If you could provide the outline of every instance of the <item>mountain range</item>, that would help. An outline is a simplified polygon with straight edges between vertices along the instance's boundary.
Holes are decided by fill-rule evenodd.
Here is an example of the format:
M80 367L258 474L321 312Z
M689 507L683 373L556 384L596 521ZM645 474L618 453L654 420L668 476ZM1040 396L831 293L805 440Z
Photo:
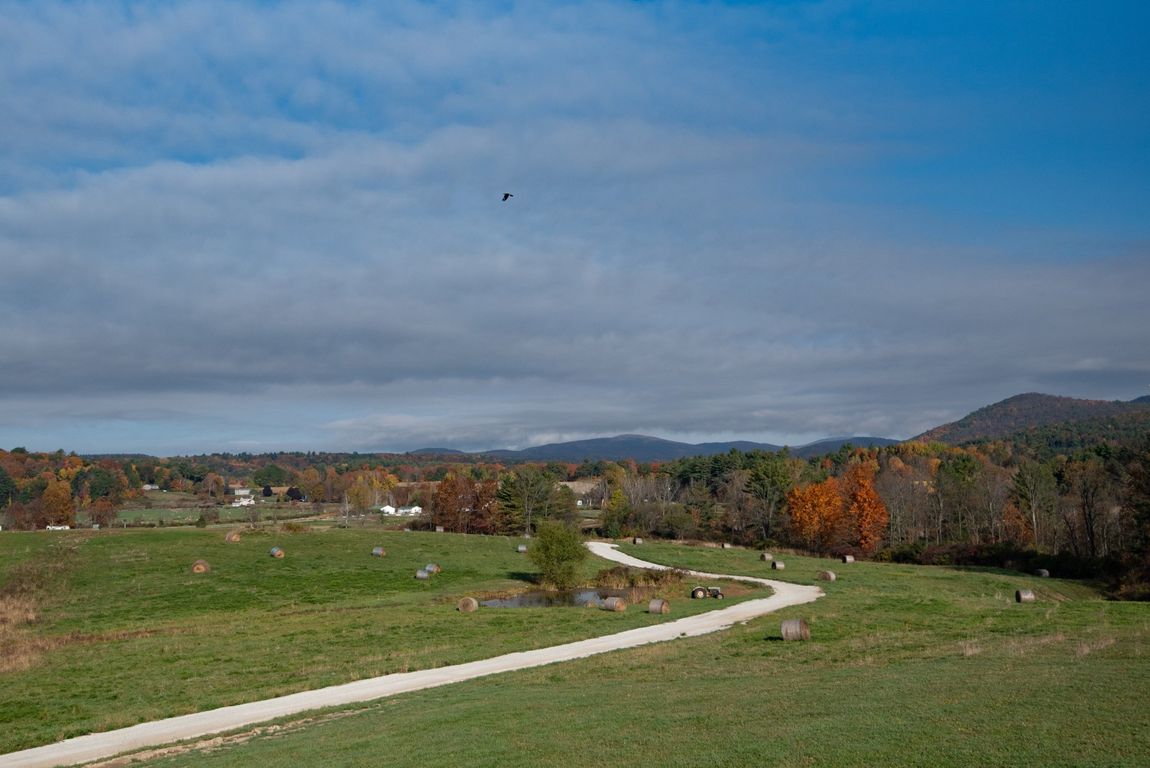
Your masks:
M956 421L936 427L912 439L918 441L957 445L974 442L1011 439L1047 453L1077 450L1103 442L1113 442L1150 433L1150 395L1130 401L1111 401L1080 399L1036 393L1024 393L979 409ZM782 450L782 446L748 441L711 442L694 444L641 435L626 434L617 436L547 444L519 450L494 450L474 452L467 455L505 462L540 461L580 462L586 460L634 460L639 462L670 461L687 457L725 453L733 449L745 452L756 450L772 452ZM793 456L805 458L836 452L845 444L863 447L891 445L902 441L882 437L855 436L827 439L788 449ZM464 455L461 451L443 448L428 448L410 452L415 455Z
M469 454L506 462L541 461L580 462L586 460L623 460L632 459L638 462L669 461L686 457L724 453L734 449L744 452L756 450L772 452L782 450L782 446L748 441L713 442L694 444L641 435L628 434L615 436L541 445L519 450L489 450ZM847 443L857 446L880 446L894 444L899 440L875 437L846 437L828 439L789 449L792 455L802 458L832 453ZM457 455L462 452L448 449L428 448L410 452L421 455Z

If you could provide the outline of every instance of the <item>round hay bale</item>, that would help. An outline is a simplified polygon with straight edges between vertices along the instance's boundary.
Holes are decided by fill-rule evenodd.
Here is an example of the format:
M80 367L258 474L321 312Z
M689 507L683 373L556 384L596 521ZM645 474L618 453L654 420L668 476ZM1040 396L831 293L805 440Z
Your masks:
M418 569L415 574L415 578L419 580L425 580L429 579L430 575L427 571L423 569Z
M478 601L472 597L464 597L457 603L457 611L464 613L468 613L475 612L479 607Z
M435 563L428 563L424 569L430 574L439 574L442 570L441 566Z
M517 547L517 552L521 554L526 553L528 550L527 545L523 544L519 544Z
M226 533L225 538L225 543L234 543L239 541L241 537L240 532L236 530L231 530Z
M206 560L200 559L194 562L191 571L195 574L201 574L210 572L211 568L209 563Z
M856 559L851 555L843 555L841 558L841 562L845 564L854 563Z
M644 541L642 537L635 537L632 539L632 543L636 545L640 545L644 543Z
M837 578L836 574L833 571L825 570L823 571L819 571L816 577L818 580L825 581L834 582Z
M285 555L284 550L278 546L274 546L269 550L269 555L273 558L278 559L282 559Z
M1016 591L1015 596L1016 602L1021 603L1032 603L1036 601L1036 597L1033 591L1028 589L1021 589Z
M762 552L760 555L760 560L764 562L772 562L774 558L772 553L766 552Z
M783 641L808 641L810 638L810 630L804 619L789 619L782 622L781 627L781 633Z
M434 528L437 533L441 533L445 532L445 530L444 526L438 525Z
M785 563L781 561L772 561L771 566L772 570L785 570Z
M1041 568L1035 571L1035 576L1042 578L1049 578L1050 574L1049 570Z
M720 545L722 549L730 549L734 546L730 543L728 542L724 542Z
M380 546L375 546L371 551L371 556L381 558L386 556L386 552L384 548Z
M648 613L665 615L670 613L670 605L668 601L664 599L653 599L649 601L648 609Z
M602 604L602 609L607 611L616 612L623 612L626 610L627 606L626 602L620 597L607 597Z

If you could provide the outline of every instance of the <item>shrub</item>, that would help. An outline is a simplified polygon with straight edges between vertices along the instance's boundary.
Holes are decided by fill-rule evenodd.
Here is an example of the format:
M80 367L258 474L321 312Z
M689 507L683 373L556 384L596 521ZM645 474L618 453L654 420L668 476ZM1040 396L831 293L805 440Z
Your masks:
M587 551L577 530L572 527L551 521L546 521L538 527L536 540L527 555L540 571L542 582L563 589L573 587L577 581L578 567L587 556Z

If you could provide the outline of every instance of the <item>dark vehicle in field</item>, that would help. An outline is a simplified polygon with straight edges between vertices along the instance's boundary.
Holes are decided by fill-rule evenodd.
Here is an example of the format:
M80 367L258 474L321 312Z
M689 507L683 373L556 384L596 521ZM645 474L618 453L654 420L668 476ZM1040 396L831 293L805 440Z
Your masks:
M696 599L712 598L719 599L725 599L720 587L713 587L695 586L691 591L691 598Z

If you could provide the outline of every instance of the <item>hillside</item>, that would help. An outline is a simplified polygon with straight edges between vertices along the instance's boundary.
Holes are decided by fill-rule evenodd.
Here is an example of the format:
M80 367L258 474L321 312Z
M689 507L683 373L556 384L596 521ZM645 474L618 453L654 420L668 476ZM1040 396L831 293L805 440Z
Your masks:
M735 449L744 452L758 450L772 452L782 450L782 446L748 441L713 442L693 444L634 434L542 445L521 450L499 450L483 452L482 456L503 461L560 461L575 462L587 460L633 460L638 462L671 461L682 458L720 454ZM792 455L803 458L835 452L846 443L861 447L889 445L900 441L885 438L865 437L845 437L828 439L790 449Z
M1145 397L1131 402L1088 400L1027 392L977 410L957 421L937 427L914 438L919 441L938 442L955 445L976 441L1011 438L1060 425L1059 433L1081 433L1087 442L1118 440L1132 426L1136 431L1150 413L1150 404Z
M756 450L773 451L781 450L779 446L745 441L736 441L724 443L691 444L642 435L629 434L605 438L599 438L541 445L520 450L498 450L482 452L483 456L504 461L561 461L576 462L586 460L623 460L632 459L638 462L667 461L691 456L724 453L734 447L742 451Z

